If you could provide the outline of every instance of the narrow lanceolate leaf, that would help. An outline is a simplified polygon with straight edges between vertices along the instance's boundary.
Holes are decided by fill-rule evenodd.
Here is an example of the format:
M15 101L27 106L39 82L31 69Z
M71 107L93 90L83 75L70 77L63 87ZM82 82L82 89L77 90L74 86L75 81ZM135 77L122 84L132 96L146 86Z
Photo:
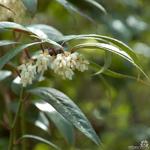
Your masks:
M30 30L26 27L17 23L4 21L2 22L0 22L0 31L7 30L14 30L18 32L21 32L26 33L30 35L31 33L31 35L35 35L38 36L36 33L35 31L35 33L31 30ZM41 35L38 37L41 37L42 39Z
M74 12L79 14L84 17L92 21L92 19L86 14L81 11L75 6L71 3L66 0L56 0L56 1L66 8L68 11L74 11Z
M35 14L37 10L37 2L38 4L37 0L22 0L24 4L27 9L28 12L32 14Z
M6 54L1 57L0 58L0 68L1 70L6 63L7 63L13 58L20 52L24 49L28 47L42 43L43 43L43 41L41 42L36 42L28 44L26 44L19 46L16 48L12 49L6 53Z
M133 60L138 61L136 54L133 52L133 50L124 43L116 39L106 36L99 35L95 34L84 34L86 35L82 34L84 35L72 35L64 36L62 40L62 41L67 42L69 42L71 40L78 40L78 39L80 40L82 38L87 37L95 39L95 40L107 42L107 44L112 44L118 47L119 49L120 47L120 50L124 51L131 57L132 57Z
M11 71L5 70L0 70L0 81L4 80L5 79L11 75L12 74Z
M40 87L42 88L38 88L31 90L30 91L30 92L37 96L38 96L54 107L56 110L57 111L65 118L77 128L88 137L97 144L99 144L99 139L92 127L88 120L75 103L67 96L61 92L55 89L51 88L50 88Z
M126 45L120 41L116 40L116 39L104 37L104 38L101 39L105 39L103 40L108 41L108 44L104 43L90 43L80 44L74 47L73 49L89 48L94 49L92 48L97 48L101 49L105 51L109 51L118 55L122 57L130 62L141 72L142 72L145 77L149 80L150 80L148 76L146 75L141 66L135 53ZM98 37L97 35L96 37ZM71 40L70 38L69 40Z
M35 37L40 40L44 41L52 45L57 48L62 49L62 46L56 42L49 38L48 39L48 35L42 31L42 30L31 27L25 27L19 24L11 22L0 22L0 30L2 29L6 29L19 31L24 32L28 34L33 36L34 37Z
M99 41L103 40L103 41L108 43L106 44L112 44L118 47L119 49L120 47L120 50L124 51L131 57L132 57L133 60L138 61L137 58L136 54L133 52L133 50L124 43L116 39L110 37L94 34L84 34L86 35L82 34L84 35L74 35L64 36L62 40L62 41L67 42L69 42L71 40L77 40L86 37L92 38L96 40L101 40Z
M104 72L109 68L111 64L112 54L111 52L106 51L105 54L105 58L103 67L97 72L94 74L96 75L100 74Z
M106 11L104 7L94 0L82 0L82 1L78 3L78 2L75 1L77 0L68 1L70 0L55 0L58 2L66 8L67 10L72 11L79 14L80 15L84 17L93 22L96 22L94 21L98 18L94 19L96 18L93 19L93 16L98 13L99 16L102 13L100 12L106 13ZM86 7L80 7L81 5L84 6Z
M93 38L93 39L98 41L99 42L110 45L110 46L112 45L115 49L117 48L122 54L122 52L127 54L132 60L133 61L129 61L141 72L142 72L145 77L149 80L150 80L148 76L146 75L141 66L137 57L137 56L133 50L124 43L116 39L110 37L94 34L87 34L83 35L74 35L64 36L62 40L61 38L61 42L66 43L64 42L69 42L71 40L78 40L87 38L91 38L89 39ZM93 47L94 49L94 44ZM105 50L104 48L103 50ZM107 48L106 50L108 50Z
M0 40L0 46L5 46L15 44L18 42L6 40L2 40L1 42Z
M28 121L37 127L47 132L49 132L49 122L45 114L37 109L35 106L36 105L31 105L27 108L31 111L27 111L26 114L26 120Z
M105 70L104 72L101 72L105 75L115 78L127 78L133 80L135 80L140 83L144 84L148 86L150 86L150 83L149 82L145 82L145 81L137 77L131 76L132 75L123 74L113 71L109 69ZM91 66L91 70L92 69L97 72L97 70L101 70L103 67L98 64L94 63L95 62L90 62ZM96 75L96 73L92 74L95 75Z
M106 14L106 11L104 7L94 0L83 0L90 4L94 6L100 10L104 13Z
M98 49L114 53L120 56L134 64L134 61L133 60L126 52L122 51L118 48L112 45L103 43L82 43L84 44L79 44L73 47L72 50L73 51L75 51L79 49L87 48L95 50L94 48L98 48Z
M0 22L0 30L5 29L9 29L14 30L14 29L26 32L29 32L25 27L19 24L12 22L7 22L3 21L5 22Z
M23 135L20 139L19 137L19 141L26 139L29 139L38 141L48 145L58 150L60 150L60 148L51 142L41 137L34 135Z
M133 50L124 43L116 39L110 37L94 34L86 34L84 35L74 35L64 36L64 40L63 38L62 41L67 42L71 40L76 40L87 37L92 38L98 41L103 41L103 43L107 43L107 44L115 46L121 50L122 51L126 52L134 61L137 65L139 65L139 61L136 54L133 52Z
M64 49L63 48L61 45L54 41L50 39L45 39L42 41L46 41L45 42L50 44L56 48L60 49Z
M34 102L35 106L41 111L45 113L49 119L53 122L62 134L68 142L68 143L73 144L74 142L74 132L72 124L69 123L68 120L67 120L59 113L48 103L44 101L41 100L39 101Z
M48 25L42 24L34 24L26 27L28 28L28 29L33 32L38 36L42 38L42 37L45 38L45 37L57 42L58 41L63 38L63 37L62 33L53 27Z

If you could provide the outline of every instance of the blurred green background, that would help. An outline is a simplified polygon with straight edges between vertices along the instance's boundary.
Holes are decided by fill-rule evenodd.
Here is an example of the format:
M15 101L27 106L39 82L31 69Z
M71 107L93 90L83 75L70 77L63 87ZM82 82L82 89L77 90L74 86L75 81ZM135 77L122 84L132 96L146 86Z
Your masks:
M35 86L45 86L54 87L65 93L74 100L74 101L81 109L85 113L104 145L104 150L128 150L128 146L138 145L142 140L146 140L150 141L150 87L135 80L114 78L105 75L93 76L90 69L87 73L77 73L72 81L62 80L48 73L49 79L36 84ZM95 22L92 22L85 18L73 12L69 12L62 6L54 0L39 0L37 13L33 16L30 16L23 5L20 0L0 0L0 4L5 4L15 12L16 16L4 8L0 8L0 21L12 21L26 25L35 23L51 25L66 35L71 34L84 34L93 33L110 36L119 39L127 44L139 55L139 59L146 73L150 76L150 0L96 0L105 7L107 11L107 15L97 13L96 10L82 4L82 0L69 0L91 15ZM36 116L36 109L27 106L27 133L35 133L49 139L53 142L58 145L64 150L101 150L101 147L96 145L87 138L81 133L75 129L75 141L73 145L68 144L52 122L44 132L41 128L35 127L29 120L30 116ZM15 95L12 91L10 85L14 77L9 77L0 82L0 144L0 150L4 150L6 149L9 136L9 131L7 127L7 102L11 101L15 104ZM116 56L113 56L112 63L110 68L117 72L129 75L137 76L138 72L132 65ZM28 140L28 150L52 150L47 145L31 141ZM103 55L99 56L90 53L86 55L89 59L93 59L98 63L103 65ZM8 35L4 34L0 34L0 39L4 39ZM145 78L142 79L146 82Z

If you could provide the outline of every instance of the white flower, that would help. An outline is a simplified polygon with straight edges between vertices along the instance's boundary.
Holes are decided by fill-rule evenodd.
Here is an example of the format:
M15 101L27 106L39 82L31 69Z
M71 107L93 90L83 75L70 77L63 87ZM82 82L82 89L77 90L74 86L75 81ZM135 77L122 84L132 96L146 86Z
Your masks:
M46 71L48 68L48 67L50 64L52 60L52 55L51 57L48 53L48 51L43 52L45 53L40 54L37 58L36 64L37 68L37 71L38 73Z
M66 67L66 63L65 58L63 54L57 54L56 58L54 60L51 65L51 69L53 69L55 73L55 70L58 70L60 68L65 68Z
M74 53L66 52L59 54L58 54L55 56L50 56L47 50L45 52L37 56L37 59L34 66L33 63L34 62L30 62L25 64L20 65L18 68L21 72L20 74L21 78L21 82L24 87L28 85L28 84L32 84L32 82L35 77L36 73L42 73L42 74L50 67L54 72L55 73L59 75L64 79L67 79L72 80L72 78L74 74L74 70L76 69L82 72L89 69L88 68L89 63L87 60L86 61L82 55L76 52Z
M71 54L72 59L72 63L73 63L75 68L80 71L83 72L86 70L88 70L88 68L89 62L80 54L76 52ZM75 65L74 63L75 61Z
M70 68L58 68L60 69L53 71L57 74L60 75L63 79L67 79L72 80L72 75L73 77L74 73Z
M72 75L73 77L74 73L71 66L72 66L71 61L70 53L68 52L63 52L65 53L57 54L57 55L55 59L54 60L51 65L51 69L53 69L55 73L59 75L64 79L68 79L72 80Z
M89 62L83 58L83 56L76 52L75 53L65 52L64 53L58 54L57 54L55 58L51 64L51 69L53 69L55 73L61 76L62 76L63 79L69 79L71 80L73 75L74 75L73 69L74 70L76 69L82 72L86 70L88 70L88 66Z
M89 62L82 57L80 56L76 64L76 69L82 72L87 71L85 70L89 70L88 69Z
M29 73L32 79L33 78L34 78L36 74L36 66L31 64L32 63L27 63L26 66L27 66L27 70Z
M144 149L149 148L149 144L147 140L143 140L143 142L142 140L140 144L141 148L146 148Z
M21 70L20 76L21 78L21 82L23 86L24 87L25 87L29 84L32 84L32 82L36 74L36 67L34 64L33 66L31 62L28 63L24 64L23 64L18 67L19 70Z
M66 58L67 64L67 66L74 70L76 67L76 65L78 57L78 53L73 53L71 54L70 52L69 54Z

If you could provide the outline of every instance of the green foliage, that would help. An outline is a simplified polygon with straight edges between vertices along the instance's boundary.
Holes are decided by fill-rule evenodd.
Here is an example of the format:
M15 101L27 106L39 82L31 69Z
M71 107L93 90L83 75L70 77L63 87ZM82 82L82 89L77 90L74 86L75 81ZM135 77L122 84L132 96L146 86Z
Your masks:
M41 137L33 135L24 135L18 140L21 141L19 140L29 139L36 140L44 143L48 145L53 147L54 148L58 150L60 150L60 148L57 148L59 147L49 141Z
M11 75L12 74L11 71L3 70L1 71L0 72L0 81L5 79Z
M31 31L33 31L33 33L37 35L39 37L43 38L47 38L57 42L58 41L60 41L63 37L62 33L60 32L56 29L54 27L42 24L33 24L29 26L26 27Z
M0 39L1 37L0 45L1 49L0 54L0 88L1 92L0 97L2 100L0 106L6 105L0 111L0 123L2 127L0 131L0 148L5 149L8 137L4 134L9 128L10 136L10 144L15 146L16 149L26 150L27 149L48 149L46 148L63 149L90 149L97 150L102 149L101 141L104 141L104 150L112 149L113 150L127 149L127 146L132 145L145 139L149 139L149 122L147 115L149 112L149 102L145 99L149 99L149 82L143 78L149 79L148 75L149 71L149 60L144 58L140 59L136 52L123 42L133 45L140 41L149 41L149 32L143 33L147 27L146 21L149 20L147 16L142 20L139 13L132 12L144 7L143 15L148 13L149 8L143 2L119 1L106 1L101 4L95 0L83 0L79 2L75 0L56 0L50 1L26 0L22 0L28 14L32 16L32 22L27 15L22 23L10 22L14 20L10 17L4 21L0 22ZM69 52L73 53L80 50L90 63L90 70L86 73L81 74L75 71L76 77L71 81L63 81L49 70L44 73L38 74L32 84L24 88L24 93L20 94L22 88L17 67L26 60L27 62L35 60L39 53L45 50L49 50L49 53L53 51L57 54L62 53ZM74 133L74 126L79 130L97 145L80 136L78 132ZM0 4L0 6L14 14L18 14L20 10L15 11L5 5ZM58 130L68 144L62 140L54 129L53 124ZM143 44L139 51L149 58L149 53L145 53ZM16 120L15 126L11 127L14 116ZM108 15L103 5L108 7ZM140 72L136 75L134 68ZM118 78L116 80L108 77ZM71 13L66 13L65 9ZM10 150L14 148L10 145ZM83 20L85 18L91 21ZM92 31L97 34L91 34ZM141 72L143 76L139 77ZM122 80L123 78L131 80ZM99 140L99 134L102 140ZM133 82L132 80L136 81L140 83Z
M0 46L6 46L4 45L8 46L6 45L16 44L17 42L7 40L4 40L0 41Z
M62 116L60 112L59 114L49 103L39 100L41 101L38 101L34 102L35 106L41 111L45 113L48 118L52 121L62 134L67 141L68 143L73 144L75 139L74 138L74 131L73 127L70 123L70 122L65 119L66 118Z
M24 49L30 47L30 46L43 43L44 42L33 42L35 43L25 44L16 48L12 50L11 50L5 54L5 55L0 58L0 68L1 70L6 63L7 63L20 52Z
M57 2L64 6L67 10L71 11L75 11L74 12L79 14L84 17L92 21L95 21L91 18L93 17L87 14L87 13L82 10L84 9L80 9L76 2L72 2L74 1L70 2L69 0L56 0ZM99 13L104 12L102 13L106 13L106 11L104 7L94 0L93 1L89 0L84 0L82 1L86 6L89 2L89 5L93 5L95 9L96 7L99 11Z
M97 144L99 144L99 139L96 134L89 122L85 116L77 106L71 99L61 92L55 89L49 88L39 88L29 91L31 92L35 95L39 96L41 98L52 105L60 114L70 122L83 133Z
M39 1L35 0L22 0L23 2L30 14L35 14L37 10L37 2Z

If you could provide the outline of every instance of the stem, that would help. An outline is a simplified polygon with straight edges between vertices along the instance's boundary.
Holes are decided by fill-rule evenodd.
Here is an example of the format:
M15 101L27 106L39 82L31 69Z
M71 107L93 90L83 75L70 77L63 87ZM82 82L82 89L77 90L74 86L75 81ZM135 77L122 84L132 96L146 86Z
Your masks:
M26 128L25 125L25 117L24 119L25 115L25 106L23 107L21 107L21 112L20 110L21 114L21 118L20 122L21 126L21 134L24 135L25 133ZM22 150L26 150L26 140L23 140L22 143Z
M42 52L44 53L44 48L43 44L40 44Z
M24 50L24 51L28 59L31 59L31 57L29 53L27 48L25 49Z
M20 112L21 112L23 101L23 97L22 99L23 93L23 88L22 86L20 93L19 103L17 111L14 119L13 122L10 132L10 136L8 150L13 150L13 148L15 141L15 131L16 127Z

